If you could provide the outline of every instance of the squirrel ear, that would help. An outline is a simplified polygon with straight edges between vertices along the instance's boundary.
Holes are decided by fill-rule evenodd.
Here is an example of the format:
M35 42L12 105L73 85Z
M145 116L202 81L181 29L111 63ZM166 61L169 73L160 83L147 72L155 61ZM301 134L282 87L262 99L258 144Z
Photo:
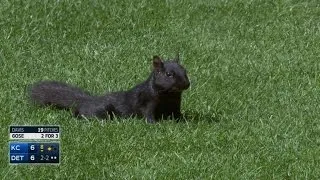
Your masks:
M162 69L163 67L163 63L160 57L158 56L154 56L153 59L153 68L158 71Z

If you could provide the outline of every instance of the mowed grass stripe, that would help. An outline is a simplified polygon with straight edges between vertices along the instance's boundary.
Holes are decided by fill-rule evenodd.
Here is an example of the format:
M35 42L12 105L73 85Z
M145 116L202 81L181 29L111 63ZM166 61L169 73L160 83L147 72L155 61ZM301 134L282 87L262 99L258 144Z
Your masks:
M0 157L0 176L4 179L58 178L139 179L293 179L317 179L320 175L318 166L320 161L319 144L320 127L318 122L319 116L319 51L320 44L319 3L315 1L246 1L242 0L228 1L134 1L29 1L2 1L0 8L0 73L1 133L4 140L0 142L0 151L5 155ZM192 85L183 95L182 111L186 114L186 122L163 121L155 125L146 124L143 119L134 118L99 121L94 119L80 120L73 118L70 112L37 107L30 104L27 97L27 85L42 79L59 80L74 84L95 94L101 94L107 91L125 90L144 80L149 75L152 55L160 55L166 58L173 58L178 50L181 54L182 62L188 71ZM60 166L9 166L7 154L8 148L8 128L9 124L59 124L62 128L62 161Z

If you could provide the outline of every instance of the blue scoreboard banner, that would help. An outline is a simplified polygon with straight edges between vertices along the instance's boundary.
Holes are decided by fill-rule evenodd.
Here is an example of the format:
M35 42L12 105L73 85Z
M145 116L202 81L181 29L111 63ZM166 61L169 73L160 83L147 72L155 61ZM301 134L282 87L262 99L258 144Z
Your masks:
M60 162L60 143L58 142L19 142L13 141L9 143L9 152L10 164L26 164L24 163L33 164L59 164Z

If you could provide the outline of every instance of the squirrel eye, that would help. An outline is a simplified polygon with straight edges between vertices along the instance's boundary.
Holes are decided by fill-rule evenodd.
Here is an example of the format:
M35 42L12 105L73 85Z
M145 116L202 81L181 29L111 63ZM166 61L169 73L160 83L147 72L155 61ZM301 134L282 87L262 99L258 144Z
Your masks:
M166 71L166 76L169 77L173 77L173 73L167 72Z

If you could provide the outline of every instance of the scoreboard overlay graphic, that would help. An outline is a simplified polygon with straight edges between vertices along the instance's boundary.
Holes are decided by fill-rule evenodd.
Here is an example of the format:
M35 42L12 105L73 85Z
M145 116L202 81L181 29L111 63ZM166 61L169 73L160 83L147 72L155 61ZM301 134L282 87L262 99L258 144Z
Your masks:
M41 140L46 139L59 140L60 138L60 127L58 126L11 126L9 127L10 135L10 140L15 140L15 139L19 140L30 139L37 139Z
M60 159L59 153L60 155L60 143L58 142L10 142L9 145L10 153L9 151L10 160L10 164L32 163L35 163L58 164Z
M60 127L55 125L56 126L10 126L9 129L9 163L12 164L60 164L60 142L59 142L61 134L60 133Z

